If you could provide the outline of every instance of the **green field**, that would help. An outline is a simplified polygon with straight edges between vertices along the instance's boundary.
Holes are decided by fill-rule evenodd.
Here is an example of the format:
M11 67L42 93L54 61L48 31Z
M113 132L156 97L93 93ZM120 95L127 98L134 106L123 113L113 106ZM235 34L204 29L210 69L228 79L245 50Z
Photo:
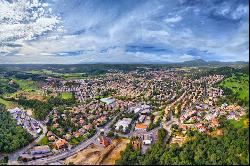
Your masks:
M12 78L12 80L14 80L19 86L19 90L13 93L5 93L4 92L3 97L8 98L14 97L14 98L23 93L28 93L30 95L41 95L43 90L39 89L38 84L36 81L28 80L24 80L16 79Z
M64 92L60 94L60 97L63 99L68 100L66 99L71 99L73 96L74 95L70 92Z
M61 73L55 72L51 70L48 70L44 69L42 70L33 70L28 73L37 74L42 74L58 77L60 77L66 80L73 79L82 79L86 77L84 77L85 73Z
M240 120L237 120L239 121L232 119L229 121L235 128L247 128L249 123L249 120L247 116L242 117Z
M15 103L14 103L10 101L5 100L1 98L0 99L0 103L1 103L5 105L7 109L14 108L16 106Z
M72 145L76 145L83 141L84 140L88 137L89 133L88 132L84 134L85 135L80 136L77 138L73 138L68 142Z
M15 79L15 81L20 87L23 91L29 91L27 92L34 91L35 91L39 89L36 82L31 80L19 80Z
M36 144L41 145L48 145L49 143L48 137L46 136L45 136Z
M227 78L218 85L221 87L225 87L231 89L235 96L239 99L246 102L249 102L249 75L243 74L239 76L234 75L231 77Z

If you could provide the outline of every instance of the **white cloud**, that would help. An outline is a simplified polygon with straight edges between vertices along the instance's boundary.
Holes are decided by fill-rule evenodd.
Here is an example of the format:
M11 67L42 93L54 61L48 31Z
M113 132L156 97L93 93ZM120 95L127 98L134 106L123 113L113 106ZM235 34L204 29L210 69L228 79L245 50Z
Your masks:
M216 36L216 33L222 33L214 26L209 30L213 35L198 36L203 32L196 31L202 20L206 25L211 24L215 25L218 23L208 20L204 16L200 19L201 14L208 14L212 9L206 10L202 10L205 8L197 8L197 6L187 7L176 7L170 10L171 6L166 11L165 5L159 1L149 2L136 6L125 12L116 13L117 11L113 13L111 8L107 10L107 15L103 14L106 11L92 9L85 10L78 6L71 11L64 12L66 19L61 17L63 26L59 26L60 18L51 12L51 8L50 4L44 3L39 4L39 2L34 0L30 2L28 0L9 2L0 0L0 42L3 43L0 47L0 55L5 56L4 58L0 56L0 61L4 60L9 62L28 63L34 61L37 63L68 63L91 62L97 61L102 62L129 61L133 62L154 61L169 61L169 62L190 60L194 59L193 55L185 54L185 50L195 49L202 52L203 51L215 56L214 58L225 60L233 60L233 58L240 60L246 59L249 49L247 45L249 42L247 38L249 34L248 30L243 28L237 32L238 27L231 31L230 34L225 36L221 35ZM127 45L145 44L144 43L153 47L159 46L167 50L173 51L173 54L167 53L161 56L156 53L134 52L126 52L125 49ZM231 16L236 19L242 17L248 10L243 6L239 6L233 10L228 5L223 8L217 7L213 7L213 9L221 8L220 13L216 13L227 17ZM22 44L22 47L13 47L7 44L11 43ZM32 13L25 11L32 6L36 9ZM77 52L76 57L68 56L72 52ZM230 27L225 27L225 31L230 30ZM12 53L17 56L7 56ZM194 12L189 12L191 8ZM10 18L8 20L4 19L6 17ZM39 35L39 39L34 39ZM120 17L112 17L118 15ZM79 31L83 33L76 33ZM179 22L179 24L173 24Z
M44 55L50 55L48 56L53 55L54 55L56 54L42 52L42 53L39 54Z
M232 17L232 18L236 20L241 18L248 13L248 6L239 5L236 9L236 10L233 11L231 15Z
M179 57L180 62L181 61L186 61L193 60L195 58L191 55L186 54L182 55Z
M1 0L0 3L0 42L4 44L0 47L0 51L6 50L11 51L15 51L18 49L11 47L4 48L4 45L9 43L7 42L13 42L17 41L22 42L29 40L35 39L36 37L41 35L56 28L56 26L59 22L59 18L51 13L48 9L49 4L40 2L37 0L17 0L12 2L4 1L6 0Z
M177 17L166 18L165 21L167 23L174 23L178 22L182 20L182 17L180 16L175 16Z

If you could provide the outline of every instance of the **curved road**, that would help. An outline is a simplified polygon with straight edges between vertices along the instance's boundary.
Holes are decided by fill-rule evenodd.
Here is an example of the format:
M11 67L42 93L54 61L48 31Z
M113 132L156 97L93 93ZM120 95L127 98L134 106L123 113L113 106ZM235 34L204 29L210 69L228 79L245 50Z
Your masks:
M17 161L18 157L29 149L33 147L35 145L44 137L47 132L47 127L43 125L42 124L42 123L38 121L40 127L42 127L43 133L30 144L25 147L10 154L9 154L8 158L9 157L8 165L16 165L20 163Z
M97 130L94 136L93 136L89 139L82 142L75 147L69 150L67 150L61 153L51 156L48 157L35 160L24 163L22 164L33 165L45 165L51 163L56 162L63 159L71 156L84 149L91 144L95 142L101 132L101 129L104 129L104 131L107 130L105 131L109 130L109 126L113 123L117 116L121 114L123 112L119 112L110 122L103 127L98 128L97 126L96 130ZM21 164L23 163L19 163L17 164Z
M27 162L23 164L32 165L47 165L49 163L55 162L62 159L66 158L73 155L78 152L82 150L83 149L84 149L91 144L95 142L98 137L100 133L100 129L97 128L97 131L95 135L89 139L83 142L82 142L79 144L74 148L69 150L66 150L66 151L56 155L44 158L35 160L28 162Z

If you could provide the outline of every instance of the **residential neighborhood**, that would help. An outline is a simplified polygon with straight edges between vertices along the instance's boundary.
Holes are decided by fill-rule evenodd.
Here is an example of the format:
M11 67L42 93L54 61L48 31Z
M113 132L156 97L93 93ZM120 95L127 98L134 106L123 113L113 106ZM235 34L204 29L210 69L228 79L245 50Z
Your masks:
M246 114L245 109L240 105L226 103L218 104L218 102L224 95L224 91L220 88L214 85L223 80L225 76L216 74L194 78L188 77L191 71L172 68L171 69L151 70L143 73L138 71L133 71L125 73L118 71L111 71L104 77L91 77L84 79L72 79L66 80L50 77L42 85L42 89L45 96L55 96L67 100L75 101L69 106L61 105L52 109L43 121L38 121L27 115L23 108L16 108L8 110L17 123L35 137L37 137L43 132L41 124L46 125L46 130L41 141L20 154L21 160L25 162L37 162L44 158L60 158L61 155L68 157L80 147L88 148L90 146L97 145L103 148L108 148L113 144L112 142L118 138L132 139L132 144L133 148L139 150L141 154L145 153L149 147L157 141L157 131L163 127L168 133L166 140L173 144L177 144L182 145L186 140L186 131L191 130L210 135L216 131L220 131L220 124L219 120L222 116L229 120L231 119L238 120Z

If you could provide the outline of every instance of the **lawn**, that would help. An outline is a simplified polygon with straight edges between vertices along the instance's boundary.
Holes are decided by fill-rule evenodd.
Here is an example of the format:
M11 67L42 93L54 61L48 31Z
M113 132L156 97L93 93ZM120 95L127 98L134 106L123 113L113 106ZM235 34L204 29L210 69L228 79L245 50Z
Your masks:
M248 117L245 116L243 117L239 120L238 121L233 119L232 118L229 122L236 128L244 128L248 127L249 121Z
M20 87L23 91L33 92L39 89L36 82L31 80L19 80L15 79L15 81Z
M17 105L16 104L10 101L5 100L1 98L0 99L0 103L4 104L8 110L9 109L13 108Z
M68 142L72 145L76 145L80 142L75 138L73 138Z
M231 89L238 99L240 99L244 101L249 102L249 75L243 74L237 78L234 74L232 77L227 78L223 81L221 82L219 86L223 87L227 87L227 88Z
M46 136L45 136L36 144L41 145L48 145L49 143L48 137Z
M68 142L72 145L77 145L78 144L87 138L90 133L86 132L88 133L83 134L85 135L80 136L77 138L73 138Z
M68 100L66 99L71 99L73 96L74 95L70 92L64 92L60 94L60 97L63 99Z

